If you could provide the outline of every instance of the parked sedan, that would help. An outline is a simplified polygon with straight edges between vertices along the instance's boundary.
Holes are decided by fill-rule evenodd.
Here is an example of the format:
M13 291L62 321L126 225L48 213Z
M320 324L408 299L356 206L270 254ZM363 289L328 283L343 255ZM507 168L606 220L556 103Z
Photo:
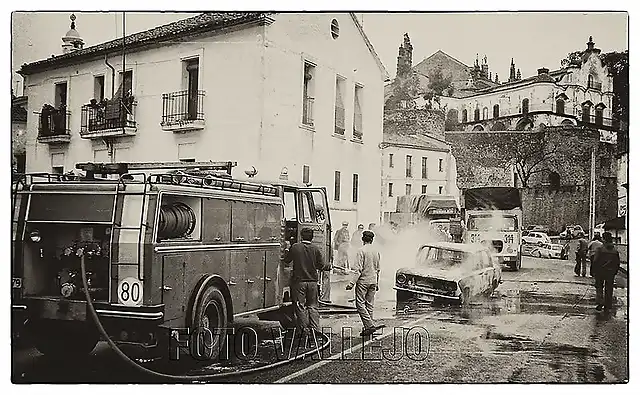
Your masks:
M522 237L523 242L529 244L534 244L540 246L544 244L548 244L552 243L548 235L544 233L538 232L531 232L527 234L528 235Z
M548 243L536 248L532 252L531 250L531 255L537 257L542 258L561 259L565 260L569 258L568 257L569 244L550 244Z
M396 280L394 288L397 292L397 301L399 306L413 299L431 302L452 302L467 306L471 299L477 295L490 295L498 286L501 281L501 269L500 265L487 248L478 244L467 244L444 242L436 242L422 245L419 249L414 267L400 268L396 273Z

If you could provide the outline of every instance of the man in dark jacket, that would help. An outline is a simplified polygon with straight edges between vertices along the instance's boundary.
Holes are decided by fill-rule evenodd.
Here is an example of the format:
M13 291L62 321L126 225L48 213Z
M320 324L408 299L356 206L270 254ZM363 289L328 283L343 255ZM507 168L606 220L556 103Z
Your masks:
M307 328L311 330L319 331L318 292L318 270L325 270L327 268L319 248L311 243L313 236L313 230L305 227L301 232L302 242L296 243L287 251L284 259L285 263L289 263L293 262L293 271L291 281L291 290L297 329L302 332Z
M620 261L619 254L612 242L612 234L606 231L603 235L603 246L599 247L595 252L592 265L595 279L597 311L601 311L603 307L607 310L611 309L613 300L613 292L614 280L620 266ZM603 287L604 289L604 301L603 298Z
M588 243L584 236L581 236L578 241L578 245L576 253L576 267L575 273L577 276L581 276L586 277L586 269L587 261L586 261L588 249Z

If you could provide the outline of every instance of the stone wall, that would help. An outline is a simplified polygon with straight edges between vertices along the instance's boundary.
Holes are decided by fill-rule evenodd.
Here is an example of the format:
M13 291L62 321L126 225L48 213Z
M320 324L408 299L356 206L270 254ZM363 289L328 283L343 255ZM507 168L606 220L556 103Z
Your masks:
M401 134L428 134L440 138L444 138L444 128L445 116L444 112L438 110L418 109L385 109L384 114L384 123L383 128L385 132L389 132Z
M508 131L504 132L446 132L446 141L452 145L452 152L457 160L458 177L457 181L459 189L489 186L523 186L516 182L512 168L513 145L522 138L540 138L540 143L554 152L544 163L545 171L533 174L529 180L528 188L522 188L522 194L524 214L524 225L541 224L547 225L553 230L561 230L565 224L579 224L588 230L589 208L589 191L591 168L591 150L596 147L596 223L600 223L617 216L617 185L616 181L617 163L615 159L615 146L599 143L599 131L580 128L547 128L544 133L533 134L529 132ZM555 174L559 183L553 186L551 182L551 173Z

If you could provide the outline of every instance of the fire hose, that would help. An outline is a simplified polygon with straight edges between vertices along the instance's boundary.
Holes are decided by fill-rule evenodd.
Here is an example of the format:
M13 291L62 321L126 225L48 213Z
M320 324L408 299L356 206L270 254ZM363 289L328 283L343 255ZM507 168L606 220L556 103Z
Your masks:
M213 374L199 375L175 375L159 372L146 368L135 361L128 356L115 344L106 331L100 320L93 304L89 289L86 271L84 254L80 253L80 261L83 289L89 310L89 313L99 333L106 341L119 358L121 358L125 364L142 373L154 376L160 378L175 381L187 382L204 381L237 376L247 374L256 373L281 366L306 357L323 350L329 346L330 342L330 337L323 333L319 333L324 339L324 344L317 349L308 351L300 355L274 363L258 367L238 371ZM350 306L344 306L334 305L336 307L347 308ZM324 303L326 306L331 304Z

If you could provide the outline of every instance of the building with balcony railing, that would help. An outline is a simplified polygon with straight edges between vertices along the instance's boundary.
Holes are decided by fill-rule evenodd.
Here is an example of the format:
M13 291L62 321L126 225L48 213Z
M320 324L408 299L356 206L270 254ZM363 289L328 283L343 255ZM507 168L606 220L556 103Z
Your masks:
M473 131L526 130L536 129L542 126L578 125L601 129L615 129L616 125L613 119L613 78L599 57L600 51L595 45L590 37L585 50L579 60L553 72L543 67L539 69L537 75L527 78L515 78L505 83L483 89L479 89L458 94L453 97L441 97L441 103L447 107L447 125L455 125L458 130Z
M77 162L232 160L238 163L236 177L247 177L243 170L252 166L259 170L259 178L277 180L282 172L292 181L306 182L327 187L334 221L348 220L353 224L379 221L381 188L380 173L369 170L380 167L379 145L382 140L382 109L383 85L388 76L354 13L213 13L209 12L152 29L91 46L69 43L70 37L80 37L77 33L65 36L64 53L22 66L21 71L29 97L27 171L72 170ZM39 110L49 101L56 109L63 103L71 114L65 124L69 142L65 145L43 144L37 137ZM336 100L336 83L339 79L341 90L340 101Z
M38 120L38 131L37 140L41 143L53 144L68 143L70 140L70 120L71 112L64 109L66 108L56 109L51 106L45 105L39 113L36 113Z

